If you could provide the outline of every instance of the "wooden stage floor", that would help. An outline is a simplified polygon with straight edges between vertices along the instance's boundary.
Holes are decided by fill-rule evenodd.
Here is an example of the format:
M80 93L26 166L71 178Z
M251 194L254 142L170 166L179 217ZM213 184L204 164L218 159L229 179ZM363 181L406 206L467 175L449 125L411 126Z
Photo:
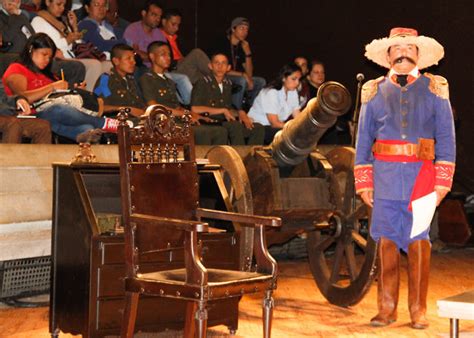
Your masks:
M398 321L387 328L374 328L368 325L370 319L376 312L376 287L375 283L363 300L352 308L339 308L328 303L320 294L311 275L306 260L280 262L280 275L278 288L275 294L275 307L272 337L449 337L449 319L437 317L436 300L469 290L474 289L474 249L452 249L448 252L440 253L433 253L428 304L428 316L431 326L426 330L415 330L408 327L409 317L407 309L407 282L406 273L402 272ZM49 337L48 328L48 308L24 309L14 309L3 306L0 310L0 337L31 338ZM262 337L261 314L261 299L257 297L244 297L240 304L239 329L234 337ZM461 337L474 337L474 321L460 321ZM210 329L208 333L209 337L229 337L227 328L218 326ZM136 337L181 337L181 332L164 332L157 334L137 334ZM406 269L406 260L402 258L402 269ZM68 334L61 334L60 337L73 337Z

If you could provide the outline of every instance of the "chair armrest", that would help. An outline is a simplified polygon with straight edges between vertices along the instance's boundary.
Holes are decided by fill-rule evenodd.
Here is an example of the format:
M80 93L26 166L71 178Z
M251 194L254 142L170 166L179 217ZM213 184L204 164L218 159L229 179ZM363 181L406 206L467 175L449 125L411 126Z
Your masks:
M196 211L196 216L199 218L209 218L221 220L232 221L241 223L246 226L254 226L255 224L259 224L272 227L281 227L281 220L279 217L265 216L259 216L243 214L231 212L224 211L220 211L209 209L198 208Z
M183 220L163 217L149 215L143 214L133 214L129 216L131 222L152 223L158 223L162 226L166 226L185 231L208 232L208 223L204 222L187 220Z

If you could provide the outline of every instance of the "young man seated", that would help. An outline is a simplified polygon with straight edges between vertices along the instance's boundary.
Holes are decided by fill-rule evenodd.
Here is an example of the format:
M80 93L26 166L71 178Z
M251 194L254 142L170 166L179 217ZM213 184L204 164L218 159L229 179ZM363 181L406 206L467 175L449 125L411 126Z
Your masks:
M208 113L210 118L220 122L228 131L230 140L232 145L244 145L247 138L247 144L255 145L259 145L263 144L264 136L264 128L261 124L255 123L248 117L246 111L234 109L232 105L232 82L225 76L231 67L226 56L223 54L219 53L212 56L211 61L209 65L212 75L206 76L199 80L195 85L192 92L191 106L192 110L198 113Z
M133 75L135 67L134 49L126 44L118 44L111 49L111 59L113 67L110 73L105 73L100 76L95 85L93 92L104 100L104 111L115 111L122 107L130 107L132 116L139 117L145 112L146 105L142 97Z
M182 116L186 111L179 103L177 96L175 83L164 74L170 65L171 61L170 49L166 42L157 41L152 43L148 47L148 54L151 64L151 70L143 75L139 80L139 83L146 101L147 105L160 104L166 107L176 116ZM228 133L226 129L220 126L196 125L193 128L196 144L205 145L227 144ZM209 118L204 118L191 111L192 120L199 125L198 119L204 122L212 122Z

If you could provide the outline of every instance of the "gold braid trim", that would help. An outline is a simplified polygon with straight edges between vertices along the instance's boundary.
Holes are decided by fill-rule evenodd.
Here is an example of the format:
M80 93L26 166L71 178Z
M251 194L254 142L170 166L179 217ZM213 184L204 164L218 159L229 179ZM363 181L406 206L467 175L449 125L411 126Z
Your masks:
M424 73L424 75L430 79L429 88L430 91L437 96L443 99L449 99L449 87L447 79L441 76L428 73Z
M373 99L377 93L378 89L378 83L382 81L385 78L382 76L378 78L373 80L368 81L363 85L361 93L361 103L366 103Z

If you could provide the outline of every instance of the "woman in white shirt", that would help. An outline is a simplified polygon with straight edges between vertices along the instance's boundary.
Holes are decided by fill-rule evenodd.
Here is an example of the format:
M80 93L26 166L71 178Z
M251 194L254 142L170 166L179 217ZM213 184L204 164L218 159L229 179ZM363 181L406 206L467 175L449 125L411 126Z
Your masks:
M54 42L58 49L56 57L64 59L76 58L73 49L73 42L81 42L82 33L78 31L77 16L71 11L67 12L67 16L63 16L66 4L66 0L41 0L41 9L31 23L36 32L41 32L47 34ZM111 61L101 61L92 59L74 59L83 63L86 68L85 80L87 89L92 91L96 81L101 74L110 70L112 66Z
M268 85L267 87L260 91L251 108L248 115L254 122L259 123L265 126L265 137L264 144L270 144L274 136L284 125L287 119L291 116L296 117L300 112L301 104L297 89L299 85L302 74L301 69L293 62L282 67L277 78Z

